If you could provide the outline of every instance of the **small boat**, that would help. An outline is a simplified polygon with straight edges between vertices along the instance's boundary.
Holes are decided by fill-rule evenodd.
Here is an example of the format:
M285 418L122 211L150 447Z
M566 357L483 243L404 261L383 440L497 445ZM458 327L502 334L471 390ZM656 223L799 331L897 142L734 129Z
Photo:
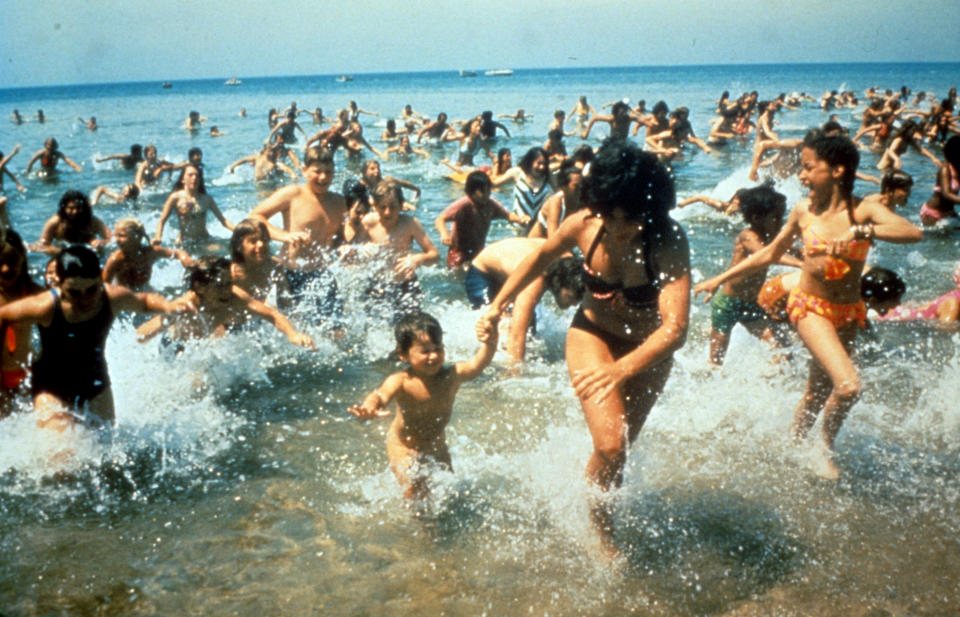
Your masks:
M476 71L460 69L459 72L459 76L462 77L475 77L479 75Z
M484 76L513 76L513 69L494 69L485 71Z
M241 84L242 82L237 77L233 77L224 82L224 85L229 86L237 86Z
M162 82L161 87L165 89L172 88L172 83L168 81L164 81L166 82Z
M338 82L342 82L340 83L348 82L352 82L354 78L350 75L341 75L336 78L337 83Z

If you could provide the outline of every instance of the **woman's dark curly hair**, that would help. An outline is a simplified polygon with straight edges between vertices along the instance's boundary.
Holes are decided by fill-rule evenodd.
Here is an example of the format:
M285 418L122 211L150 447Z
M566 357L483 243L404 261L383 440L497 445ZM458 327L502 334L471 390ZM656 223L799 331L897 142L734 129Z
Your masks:
M621 209L628 220L661 224L668 220L668 211L676 206L676 198L672 174L653 154L644 151L628 141L607 139L600 148L585 174L581 184L581 200L593 212L602 217L610 217L615 209Z

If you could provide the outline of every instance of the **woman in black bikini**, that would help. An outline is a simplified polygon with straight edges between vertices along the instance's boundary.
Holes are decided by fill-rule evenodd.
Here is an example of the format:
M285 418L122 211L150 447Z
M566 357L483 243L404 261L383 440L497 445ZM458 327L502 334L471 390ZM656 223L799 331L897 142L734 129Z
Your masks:
M667 214L676 205L672 178L656 157L628 142L608 140L600 149L581 185L581 201L586 207L564 220L557 231L510 276L482 319L494 323L513 298L553 262L577 246L585 254L583 279L587 292L566 336L566 358L574 389L581 403L593 442L593 451L586 468L587 477L603 490L620 486L627 447L637 436L647 416L664 387L671 368L671 355L684 344L688 324L690 300L689 248L684 232ZM593 511L605 539L609 539L609 522L600 507Z
M92 421L96 425L114 423L114 405L105 356L105 344L115 315L121 311L142 312L170 312L188 309L189 304L170 302L155 293L135 293L124 287L102 283L99 260L95 252L83 245L72 245L60 252L55 261L58 284L52 288L0 307L0 322L26 325L37 324L42 352L32 366L34 403L39 427L62 431L79 421Z

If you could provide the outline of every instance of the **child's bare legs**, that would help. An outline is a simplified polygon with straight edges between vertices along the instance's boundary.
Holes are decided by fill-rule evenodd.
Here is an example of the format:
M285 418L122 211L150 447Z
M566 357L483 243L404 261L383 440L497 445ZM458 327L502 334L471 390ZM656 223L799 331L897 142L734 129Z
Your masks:
M856 321L849 323L837 330L829 320L822 316L810 313L797 321L797 331L812 355L813 359L806 393L796 411L793 424L793 432L796 438L802 437L809 431L821 409L823 417L821 438L824 458L819 474L830 479L837 479L839 472L832 460L835 438L849 410L859 398L861 391L859 376L849 354L857 331Z
M422 501L429 496L428 478L421 468L427 453L407 446L403 442L392 425L387 436L386 445L388 460L392 471L403 489L404 498L410 501ZM449 453L445 443L441 443L438 447L432 449L429 453L436 461L447 468L452 470L452 464Z

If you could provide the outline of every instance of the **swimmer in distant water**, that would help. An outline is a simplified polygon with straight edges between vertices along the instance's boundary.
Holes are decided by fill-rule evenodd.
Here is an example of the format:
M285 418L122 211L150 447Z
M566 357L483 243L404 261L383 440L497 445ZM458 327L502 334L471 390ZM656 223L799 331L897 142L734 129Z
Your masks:
M186 268L192 267L195 262L186 252L180 249L170 249L157 245L151 245L143 225L140 221L131 216L118 220L114 229L114 238L118 248L107 259L103 267L102 277L104 282L122 285L136 291L142 290L149 285L154 263L160 258L177 259Z
M482 345L471 360L450 365L445 364L442 328L435 318L423 313L414 313L403 318L396 326L397 356L408 368L391 375L359 404L351 406L347 411L358 418L369 419L390 416L388 406L395 400L397 412L388 430L386 446L390 467L403 489L404 497L409 500L423 500L429 496L427 466L432 463L452 472L452 463L445 437L445 428L450 419L456 394L462 384L478 377L491 362L497 349L498 333L495 319L477 327L477 335Z
M138 164L144 160L143 153L143 147L139 144L133 144L130 148L129 154L121 153L109 155L95 159L96 163L101 163L113 160L119 161L122 168L126 170L135 170Z
M18 109L14 109L11 115L11 120L14 125L22 125L24 122L23 118Z
M228 221L220 211L212 197L207 194L202 174L194 165L188 164L181 172L180 176L164 205L153 240L156 244L161 242L165 225L171 214L176 213L179 221L179 230L176 245L190 248L210 250L210 247L216 247L217 243L212 241L206 226L207 213L212 213L226 229L233 231L233 224Z
M596 122L604 122L610 125L610 138L625 140L628 138L630 126L634 119L628 104L621 101L619 101L612 106L610 115L595 115L587 122L580 135L582 139L587 139L593 127Z
M39 161L41 166L39 174L50 175L56 173L56 167L58 162L62 160L77 172L81 172L82 168L59 150L59 144L55 138L51 137L44 142L44 148L35 153L28 162L25 173L29 175L35 162Z
M206 117L201 117L198 111L190 111L183 124L183 128L188 131L193 132L199 131L202 125L207 119Z
M521 125L533 119L534 115L526 113L524 109L520 107L515 114L501 114L496 117L501 118L507 118L511 119L515 123Z
M85 120L81 117L77 117L77 119L80 123L84 124L86 128L90 131L96 131L98 128L97 122L95 117L91 116L89 120Z
M436 121L429 122L417 133L417 143L420 143L424 135L428 136L429 140L435 144L440 143L447 134L453 132L452 127L447 123L448 118L446 113L442 112L438 114Z
M881 192L865 196L864 201L872 200L877 202L890 211L895 212L896 208L905 206L910 197L913 184L913 178L905 172L901 171L889 171L884 174L880 181Z
M428 117L412 109L411 104L406 104L401 113L401 119L404 124L414 123L415 124L423 124L429 121Z
M101 219L93 215L90 203L86 195L79 191L71 190L64 193L60 200L57 213L48 219L44 226L38 243L29 247L33 250L56 255L64 244L84 244L96 249L106 245L111 240L111 232Z
M589 132L587 128L587 124L591 117L596 115L596 111L587 101L587 96L581 95L572 110L567 115L567 119L576 118L577 126L579 130Z
M286 115L285 119L276 124L270 133L267 139L268 144L274 142L278 133L282 134L284 143L289 144L295 144L297 141L295 130L299 130L306 140L307 136L305 132L296 120L297 116L296 111L289 111Z
M923 134L918 124L912 120L908 120L895 132L877 165L877 169L884 171L890 169L897 170L902 169L901 155L905 153L908 147L913 148L916 152L924 155L936 165L941 165L936 157L926 148L922 144Z
M238 166L250 164L254 166L254 178L257 182L278 178L284 174L294 181L298 178L296 172L286 164L278 160L277 150L269 144L264 144L260 152L240 159L232 163L228 168L228 173L233 173Z
M397 142L401 137L403 135L407 134L406 128L398 131L395 120L391 118L386 121L385 128L381 134L381 141L389 143Z
M412 147L409 138L405 135L399 138L399 143L384 150L384 156L388 158L392 152L397 155L397 159L401 161L408 161L411 155L418 155L426 158L430 158L430 153L422 148Z
M960 169L960 136L953 136L944 144L943 151L944 161L940 165L937 177L937 182L933 189L933 193L929 200L922 206L920 212L921 222L926 226L932 226L943 220L957 218L955 208L960 202L960 177L958 173Z
M96 206L103 197L111 198L116 203L129 203L137 201L140 191L135 184L129 183L123 187L119 193L115 193L105 186L98 186L91 195L90 200L92 206Z
M158 182L163 173L170 173L174 166L168 161L158 158L156 146L149 144L143 148L144 159L140 164L135 175L134 183L142 191L147 187L152 185Z
M348 108L349 118L351 122L355 122L359 121L360 114L370 115L379 117L380 116L379 112L372 112L359 108L355 100L351 100L348 104Z
M115 316L122 312L173 312L190 310L189 303L168 301L158 294L132 291L124 287L102 283L99 258L89 247L73 245L64 249L54 260L57 283L52 288L5 305L0 310L0 322L21 326L38 325L41 354L32 365L34 406L38 427L61 432L78 424L97 428L115 423L114 403L105 354L106 343Z
M420 187L408 181L392 176L383 176L381 172L381 166L379 161L371 160L363 164L363 171L361 176L359 182L365 186L371 196L376 188L381 182L388 181L397 185L402 189L412 191L414 194L412 201L403 201L403 209L407 211L417 210L415 203L419 200L421 195L421 191Z

